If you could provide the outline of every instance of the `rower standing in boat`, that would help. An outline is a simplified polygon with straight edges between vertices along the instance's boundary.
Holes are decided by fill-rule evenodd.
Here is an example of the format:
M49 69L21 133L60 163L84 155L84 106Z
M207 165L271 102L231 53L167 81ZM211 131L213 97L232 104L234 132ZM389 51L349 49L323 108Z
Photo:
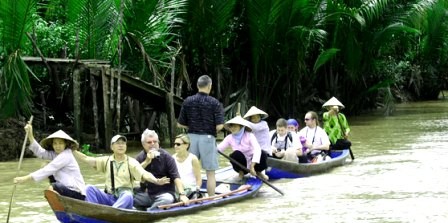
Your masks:
M50 189L57 191L59 194L77 199L84 200L85 196L85 183L78 164L72 153L71 149L77 149L79 144L62 130L57 131L41 141L39 145L35 139L33 133L33 129L31 124L27 124L24 128L27 133L30 144L29 149L38 157L47 160L51 160L46 166L28 175L14 178L14 183L21 183L32 180L39 181L47 178L50 176L54 176L55 182L51 183Z
M306 126L299 131L299 137L303 136L306 140L304 146L308 149L305 151L306 157L308 159L299 159L302 160L311 160L318 155L323 151L328 153L330 142L328 136L326 133L319 125L317 113L313 111L306 112L305 119L304 119Z
M348 138L350 132L350 128L347 121L346 116L339 111L345 107L337 98L333 97L321 106L329 110L323 114L324 128L329 137L331 144L329 149L335 150L350 149L351 143Z
M225 128L231 132L232 134L226 136L222 142L218 146L218 150L222 152L230 146L233 151L229 156L243 166L246 166L249 171L250 169L250 174L254 176L259 176L265 179L263 180L268 180L268 176L262 172L267 168L266 158L267 160L267 154L263 152L253 133L249 132L250 131L251 123L244 119L240 116L236 116L236 117L230 120L225 123ZM248 173L238 165L232 162L233 169L239 174L239 179L242 180L244 175Z
M140 209L145 209L148 211L156 209L159 205L172 204L175 200L175 192L177 188L179 195L179 199L187 205L188 205L189 200L186 195L174 158L166 151L159 146L159 138L157 133L153 130L146 129L142 134L141 141L143 149L136 157L136 159L146 171L150 172L156 177L167 176L170 180L168 184L162 185L158 185L151 182L146 182L142 181L140 184L140 189L136 190L137 192L134 198L134 206Z
M105 190L103 191L92 185L88 185L86 188L86 200L87 202L111 206L116 208L131 209L133 208L133 180L141 181L143 180L152 182L158 185L163 185L169 183L170 179L166 177L156 178L150 173L144 170L137 160L126 155L127 145L126 146L127 141L126 137L119 135L115 135L111 140L111 150L113 151L113 155L109 156L95 157L89 157L78 151L73 151L75 157L79 159L93 167L98 171L105 174L106 179L105 184Z
M224 122L224 110L222 104L215 98L209 95L212 88L212 79L207 75L202 75L197 82L198 93L185 99L182 105L178 119L177 127L187 129L190 140L190 152L196 155L201 162L202 168L206 170L207 182L207 191L209 196L214 196L216 186L215 171L219 168L218 157L218 153L216 153L216 137L218 132L222 130Z
M272 155L271 146L271 144L269 140L269 127L267 123L264 119L268 118L268 114L260 109L259 109L253 105L243 117L251 122L251 126L252 132L255 136L261 148L266 154L271 155Z

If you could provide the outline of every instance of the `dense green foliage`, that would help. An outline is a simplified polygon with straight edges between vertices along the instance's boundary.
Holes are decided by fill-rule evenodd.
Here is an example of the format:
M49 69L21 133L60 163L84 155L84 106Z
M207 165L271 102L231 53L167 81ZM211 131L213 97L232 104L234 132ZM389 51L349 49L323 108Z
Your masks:
M176 87L187 85L182 95L186 96L195 92L194 79L203 74L210 74L214 81L214 95L222 101L229 112L238 101L242 103L244 111L253 104L262 108L274 117L298 117L308 110L319 110L322 103L332 96L338 97L347 107L346 113L357 113L366 109L384 107L387 114L392 113L396 101L435 99L440 90L448 88L448 4L446 0L244 0L42 0L1 0L0 5L0 110L3 117L29 115L32 108L30 79L36 80L20 57L26 55L38 56L26 33L35 38L38 47L44 56L110 60L115 66L134 71L136 75L159 86L169 88L172 62L176 58Z

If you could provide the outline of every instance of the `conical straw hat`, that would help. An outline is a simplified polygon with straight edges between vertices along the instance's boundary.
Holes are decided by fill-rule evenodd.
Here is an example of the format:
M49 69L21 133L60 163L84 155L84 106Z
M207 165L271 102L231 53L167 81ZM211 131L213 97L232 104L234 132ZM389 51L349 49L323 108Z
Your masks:
M40 144L43 148L48 149L52 149L52 143L53 139L57 138L66 140L68 143L67 142L67 147L69 147L72 149L78 149L79 145L77 141L72 138L62 130L58 130L58 131L50 135L46 138L42 140L41 140Z
M251 116L256 115L260 115L262 120L263 119L264 119L268 117L268 114L255 106L252 106L247 112L244 116L244 118L249 118Z
M228 129L229 129L229 125L232 124L236 124L241 125L247 128L246 129L246 130L251 131L251 123L248 121L244 119L240 116L236 116L225 123L225 128Z
M328 100L328 101L324 103L322 107L326 108L328 107L335 106L339 106L341 108L345 108L345 107L337 98L333 97L332 98Z

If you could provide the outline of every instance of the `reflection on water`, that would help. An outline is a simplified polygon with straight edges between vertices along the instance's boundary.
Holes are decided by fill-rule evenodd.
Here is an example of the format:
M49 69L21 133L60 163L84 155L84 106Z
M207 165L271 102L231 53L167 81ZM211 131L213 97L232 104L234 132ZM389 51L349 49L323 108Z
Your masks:
M448 127L448 101L401 104L397 106L397 111L394 116L384 117L379 113L348 118L351 125L353 148L356 158L354 162L334 170L330 173L306 178L274 181L274 185L286 193L282 198L277 192L265 185L256 198L219 208L214 208L191 215L168 218L159 222L252 222L256 221L271 222L418 222L446 222L448 218L448 207L445 203L448 199L448 180L447 176L448 164L445 157L448 157ZM43 197L42 191L48 183L42 182L17 186L15 200L13 205L11 222L58 222ZM12 188L12 178L16 175L17 162L0 163L1 178L0 183L0 211L0 219L6 219ZM81 165L86 182L102 186L104 178L85 165ZM39 167L42 162L37 159L25 159L22 165L22 173L25 174ZM226 160L221 160L222 166L227 165Z

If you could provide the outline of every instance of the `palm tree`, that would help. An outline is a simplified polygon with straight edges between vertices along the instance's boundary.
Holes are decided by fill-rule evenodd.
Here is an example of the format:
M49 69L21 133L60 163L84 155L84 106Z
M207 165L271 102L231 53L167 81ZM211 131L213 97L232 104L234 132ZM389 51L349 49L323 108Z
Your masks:
M27 40L26 33L31 31L33 23L32 15L35 15L37 7L37 0L2 0L0 3L0 57L2 61L0 65L0 118L23 115L26 116L31 116L32 98L31 100L32 89L30 85L29 73L29 69L21 57L26 49L26 44Z

